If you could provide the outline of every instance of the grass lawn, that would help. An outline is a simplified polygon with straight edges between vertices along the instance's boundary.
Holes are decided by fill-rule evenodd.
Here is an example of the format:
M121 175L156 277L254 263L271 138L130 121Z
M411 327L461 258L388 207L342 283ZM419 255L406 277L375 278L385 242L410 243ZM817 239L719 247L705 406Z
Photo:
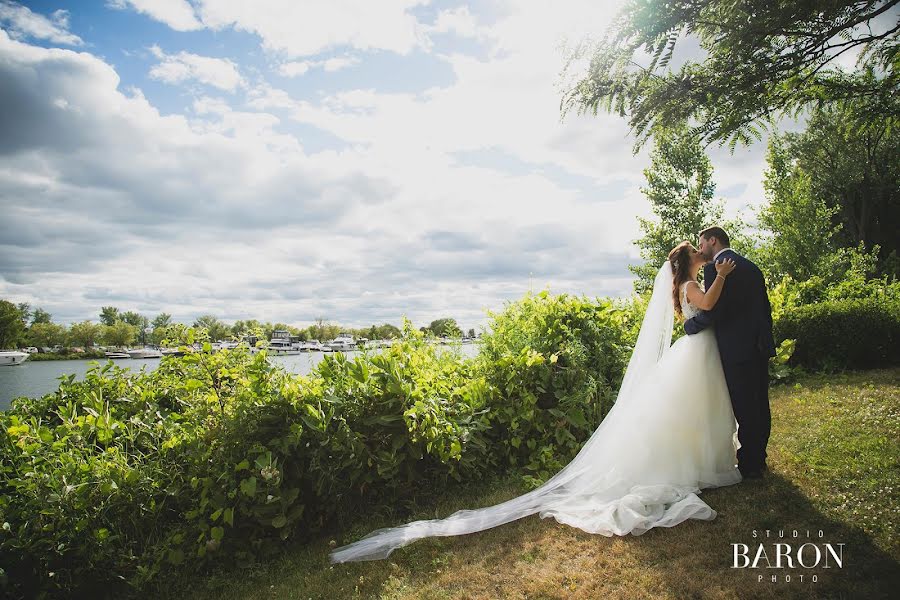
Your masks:
M515 476L455 489L455 493L404 517L391 519L363 515L351 529L286 549L282 558L244 570L177 579L164 596L214 599L285 598L749 598L897 598L900 591L900 368L804 378L796 385L773 388L771 396L773 427L768 449L770 470L765 480L748 480L727 488L707 490L700 496L719 513L714 521L690 521L669 529L652 529L644 535L608 538L590 534L535 515L483 532L463 536L424 539L394 551L387 560L330 565L328 555L332 538L340 545L352 542L374 529L420 519L444 517L459 509L493 505L525 492ZM774 562L773 543L786 541L794 548L806 542L843 544L843 568L817 569L732 569L732 543L746 543L754 554L761 540ZM790 536L793 529L800 531L800 538L777 540L779 530ZM753 537L754 529L762 537L768 528L773 538Z

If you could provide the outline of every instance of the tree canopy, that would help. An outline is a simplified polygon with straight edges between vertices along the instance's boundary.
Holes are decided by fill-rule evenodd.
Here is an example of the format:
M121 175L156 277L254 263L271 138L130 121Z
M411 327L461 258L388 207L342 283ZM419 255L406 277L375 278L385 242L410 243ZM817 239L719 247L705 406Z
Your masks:
M449 336L447 337L461 336L462 332L457 322L454 318L441 318L432 321L428 327L423 329L431 332L437 336Z
M102 306L100 314L100 320L103 325L110 326L114 325L116 321L117 321L121 318L120 313L118 308L113 306Z
M685 239L696 244L699 232L707 226L720 225L730 234L733 246L739 247L740 225L738 221L723 222L724 202L714 200L713 168L698 140L686 127L673 127L657 133L651 155L651 166L643 171L647 182L640 190L649 200L655 219L637 218L643 236L635 241L645 262L628 268L639 277L634 282L635 292L642 293L652 288L653 280L660 266L667 258L669 251Z
M771 136L767 158L768 166L764 184L768 201L759 214L760 225L769 233L766 250L773 273L801 280L816 274L823 275L831 268L821 260L840 248L861 248L866 251L878 251L880 273L900 275L898 266L900 219L900 137L887 119L866 116L865 101L850 100L814 109L804 132ZM862 119L868 120L865 129L859 125Z
M25 332L25 328L22 311L14 304L5 300L0 300L0 349L13 348L19 341Z
M821 0L792 2L709 0L631 0L621 11L600 42L588 48L591 53L589 71L563 94L562 111L597 112L599 108L627 116L639 148L656 128L672 123L689 122L703 142L749 143L780 116L797 116L804 109L850 98L865 99L871 113L896 121L900 112L898 67L900 63L899 22L895 8L900 0L862 1ZM676 69L670 68L670 61L688 36L698 39L704 56L687 60ZM857 56L855 71L838 68L839 58ZM579 49L572 59L582 57Z

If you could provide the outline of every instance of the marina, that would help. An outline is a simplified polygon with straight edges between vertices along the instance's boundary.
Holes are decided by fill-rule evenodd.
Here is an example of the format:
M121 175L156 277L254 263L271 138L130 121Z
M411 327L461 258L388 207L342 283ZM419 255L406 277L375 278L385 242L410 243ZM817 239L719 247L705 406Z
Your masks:
M39 397L57 389L60 377L75 373L77 379L82 379L90 367L113 360L88 360L82 359L47 361L27 361L28 354L23 352L13 352L25 356L14 366L0 367L0 410L6 410L13 398L22 396ZM298 351L291 354L279 354L268 352L270 362L284 367L288 372L304 375L312 371L329 351ZM121 357L112 361L117 366L138 371L142 369L153 370L160 365L161 357L133 359L126 353L127 358ZM475 356L478 351L478 344L466 343L460 347L464 356ZM179 352L174 349L162 349L160 355ZM377 349L377 344L368 341L366 349ZM358 349L344 352L350 357L357 355ZM310 340L307 345L324 346L315 340ZM390 346L389 340L379 347Z

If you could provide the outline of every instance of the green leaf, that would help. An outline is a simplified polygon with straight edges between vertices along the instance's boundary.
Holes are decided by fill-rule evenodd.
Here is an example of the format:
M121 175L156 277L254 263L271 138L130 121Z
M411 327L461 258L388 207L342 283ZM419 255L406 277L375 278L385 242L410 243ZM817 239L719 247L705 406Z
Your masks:
M223 539L224 535L224 528L218 526L211 529L211 535L212 539L219 541Z
M241 492L243 492L246 496L251 497L255 496L257 485L257 480L255 476L252 476L241 481L240 486Z
M280 528L284 527L287 523L287 517L284 515L279 515L272 519L272 526L276 528Z
M568 420L573 424L579 427L583 427L587 425L587 422L583 412L580 408L576 408L571 410L568 414Z
M224 509L223 518L223 522L229 525L229 526L233 526L233 508L229 507L229 508Z

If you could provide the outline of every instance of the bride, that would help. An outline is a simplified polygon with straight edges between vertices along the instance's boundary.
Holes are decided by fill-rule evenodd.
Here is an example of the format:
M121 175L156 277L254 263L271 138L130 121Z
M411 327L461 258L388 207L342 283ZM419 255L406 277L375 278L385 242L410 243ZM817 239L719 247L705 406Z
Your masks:
M472 510L459 510L446 518L416 521L400 526L375 530L354 543L332 550L331 563L385 559L395 549L425 537L462 535L488 529L537 513L591 533L605 535L640 535L654 527L671 527L689 519L713 520L717 513L698 497L701 489L735 484L743 479L736 466L736 425L713 331L709 328L671 343L675 311L685 319L714 306L735 263L729 260L716 264L717 277L705 294L695 279L706 259L686 240L673 249L657 274L648 307L619 392L611 410L571 462L540 487L501 504Z

